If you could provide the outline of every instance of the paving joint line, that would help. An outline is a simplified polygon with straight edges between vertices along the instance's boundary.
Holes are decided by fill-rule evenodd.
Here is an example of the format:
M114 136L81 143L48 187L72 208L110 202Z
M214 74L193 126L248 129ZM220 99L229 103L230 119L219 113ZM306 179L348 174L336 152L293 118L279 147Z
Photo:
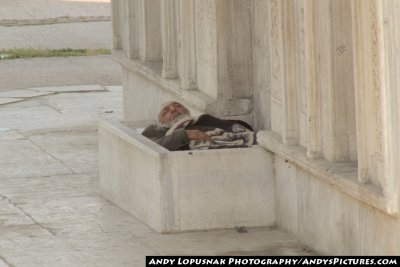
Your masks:
M62 176L82 175L84 175L98 174L98 172L97 171L93 171L95 172L79 173L63 173L59 174L45 175L40 176L40 175L31 176L27 176L11 177L1 177L0 175L0 180L3 179L15 179L38 178L46 178Z
M40 95L28 97L1 97L0 95L0 98L21 99L21 100L14 102L12 102L0 104L0 108L3 105L8 105L26 101L36 98L45 97L53 95L55 95L67 93L91 93L108 92L112 92L105 87L107 86L100 85L98 85L104 89L105 90L88 90L70 91L47 91L50 93L45 95ZM43 87L40 87L36 88L17 89L5 92L5 93L22 90L28 90L36 92L41 92L36 89ZM61 87L76 87L74 86L58 86ZM65 113L59 112L63 115ZM60 112L57 110L56 110L56 111Z
M23 136L25 136L28 140L42 151L49 155L54 159L65 167L73 173L70 174L76 174L76 172L71 168L64 163L64 162L57 158L49 152L37 144L32 140L28 137L23 134Z
M34 26L45 25L60 24L75 23L94 22L109 21L111 20L111 16L81 16L75 17L65 16L61 16L59 17L54 18L36 19L6 19L0 20L0 26L8 27L23 26Z
M131 238L138 240L142 245L156 253L157 255L161 255L161 253L160 253L152 247L150 246L146 243L140 238L138 237L130 231L129 230L129 234L133 237Z
M6 196L2 195L0 195L1 198L6 201L15 208L19 210L26 216L36 225L37 225L41 228L47 231L52 235L56 235L56 233L51 229L42 225L42 224L37 221L28 213L23 209L16 204L10 199Z
M0 260L4 262L8 267L16 267L16 266L8 261L5 257L0 254Z
M62 112L63 111L55 107L50 104L48 99L44 98L37 101L39 102L39 103L52 109L60 114L65 114ZM59 93L54 93L57 94Z

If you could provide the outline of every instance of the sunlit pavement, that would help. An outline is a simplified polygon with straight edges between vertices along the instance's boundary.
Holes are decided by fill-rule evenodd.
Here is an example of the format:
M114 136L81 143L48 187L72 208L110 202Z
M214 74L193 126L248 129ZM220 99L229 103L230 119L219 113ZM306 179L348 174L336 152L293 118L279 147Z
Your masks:
M311 255L312 253L300 244L292 235L276 229L250 228L244 233L240 233L233 229L202 232L195 232L171 234L158 234L131 216L101 197L99 190L97 143L97 125L100 120L113 118L122 119L122 91L120 86L103 87L98 85L38 88L0 93L0 266L108 266L145 266L145 255Z

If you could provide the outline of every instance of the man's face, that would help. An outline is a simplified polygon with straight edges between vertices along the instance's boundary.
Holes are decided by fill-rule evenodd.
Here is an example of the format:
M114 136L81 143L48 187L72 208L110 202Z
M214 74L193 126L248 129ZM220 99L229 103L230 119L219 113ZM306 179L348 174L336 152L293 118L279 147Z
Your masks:
M160 112L159 117L159 122L162 124L168 124L173 121L179 116L184 115L189 115L189 111L184 106L177 102L171 102L164 106Z

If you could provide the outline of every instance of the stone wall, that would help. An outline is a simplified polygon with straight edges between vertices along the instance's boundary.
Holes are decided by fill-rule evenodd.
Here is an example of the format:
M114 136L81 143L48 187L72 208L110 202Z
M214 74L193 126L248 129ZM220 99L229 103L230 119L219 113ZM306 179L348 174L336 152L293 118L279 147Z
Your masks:
M398 117L400 64L398 60L399 54L392 49L399 46L399 24L400 2L391 0L375 1L351 0L293 1L255 0L253 4L253 53L255 122L262 130L258 135L258 141L275 154L275 165L277 184L277 206L279 226L294 233L305 243L326 254L398 254L400 250L398 213L399 209L399 168L395 162L398 158L399 144L394 137L400 134Z
M251 11L251 1L207 0L203 1L185 0L154 0L148 1L138 0L113 1L114 56L121 64L125 70L125 90L128 96L132 90L139 94L147 96L156 107L168 99L178 99L192 109L198 112L205 112L225 117L235 117L252 123L253 117L252 97L253 95ZM125 109L125 115L128 120L137 117L143 119L155 118L156 112L150 108L150 112L143 106L147 104L136 97L125 97L125 105L137 107L134 112L129 108ZM135 81L144 78L150 86L134 86ZM159 88L160 93L150 93L145 87ZM142 109L144 114L139 113Z
M260 144L275 154L275 168L277 184L277 197L278 225L296 234L302 241L326 254L398 254L400 250L399 241L400 227L398 219L400 184L398 157L400 129L398 116L400 103L399 87L400 83L399 36L400 2L396 0L208 0L201 1L186 0L113 0L114 55L124 68L124 112L126 120L139 120L154 119L162 102L171 98L184 103L196 114L206 112L219 116L240 118L254 124L259 133L258 138Z

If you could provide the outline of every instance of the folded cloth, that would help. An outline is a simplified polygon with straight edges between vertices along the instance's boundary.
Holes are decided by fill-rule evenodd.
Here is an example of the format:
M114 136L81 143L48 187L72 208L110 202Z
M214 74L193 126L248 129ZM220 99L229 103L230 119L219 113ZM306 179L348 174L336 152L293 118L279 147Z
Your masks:
M224 129L217 128L211 131L205 132L211 137L211 141L191 140L189 144L189 148L193 150L215 149L222 148L228 148L247 147L254 144L255 140L255 133L247 129L239 124L234 124L232 128L232 132L228 132L223 130Z
M198 119L187 115L184 116L180 117L165 134L166 136L171 134L176 130L180 128L185 128L193 123Z

